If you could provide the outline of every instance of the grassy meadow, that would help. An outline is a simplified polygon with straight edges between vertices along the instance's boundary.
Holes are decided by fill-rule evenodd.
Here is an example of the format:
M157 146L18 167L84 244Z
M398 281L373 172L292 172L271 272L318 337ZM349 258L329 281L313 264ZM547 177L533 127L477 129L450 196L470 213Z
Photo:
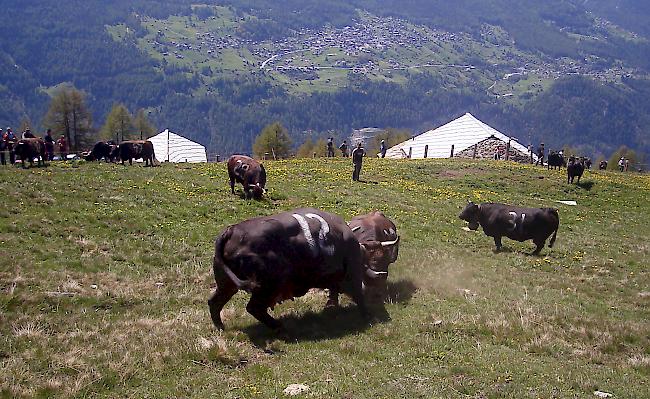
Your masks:
M94 163L60 164L26 170L0 166L0 397L95 397L168 398L173 397L280 398L288 384L302 383L311 389L297 397L326 398L589 398L597 390L612 393L615 398L650 398L650 176L607 172L586 172L582 186L567 185L565 173L505 162L442 160L399 161L368 159L362 171L362 183L353 184L348 159L267 161L269 198L250 202L230 193L224 164L168 165L155 168ZM400 257L391 267L387 317L365 325L352 302L344 298L341 309L322 311L327 296L319 290L277 306L272 313L283 321L290 335L280 339L246 312L247 293L238 293L222 312L226 331L214 330L206 302L214 287L211 266L214 239L229 223L303 206L313 206L349 218L379 208L396 223L401 238ZM560 228L555 247L530 257L535 245L504 239L504 251L495 254L493 240L481 232L467 232L457 216L467 200L559 208ZM577 206L562 205L555 200L576 200Z

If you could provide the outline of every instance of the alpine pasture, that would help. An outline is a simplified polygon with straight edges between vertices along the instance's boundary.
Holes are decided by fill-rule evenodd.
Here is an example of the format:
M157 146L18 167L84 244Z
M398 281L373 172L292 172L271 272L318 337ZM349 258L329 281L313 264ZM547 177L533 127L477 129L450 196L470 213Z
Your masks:
M266 162L269 195L261 201L249 201L230 193L225 164L169 165L153 168L90 163L54 163L42 169L0 168L0 397L163 397L280 398L288 385L298 383L310 386L299 397L326 398L499 398L592 397L597 389L620 398L650 397L650 175L587 171L580 186L566 184L566 172L506 162L443 160L397 161L366 159L359 182L352 184L349 159L311 159ZM378 208L396 223L401 238L399 258L391 267L386 317L365 325L352 301L342 297L342 308L323 310L327 295L319 290L275 307L273 313L289 330L287 337L278 337L244 310L249 295L240 291L221 313L227 330L214 330L206 302L213 289L212 262L214 238L228 225L253 217L310 205L340 215L347 220ZM468 200L559 208L560 226L555 247L530 257L535 245L504 240L504 250L495 254L493 240L481 232L468 232L457 215ZM555 200L576 200L577 206L562 205Z

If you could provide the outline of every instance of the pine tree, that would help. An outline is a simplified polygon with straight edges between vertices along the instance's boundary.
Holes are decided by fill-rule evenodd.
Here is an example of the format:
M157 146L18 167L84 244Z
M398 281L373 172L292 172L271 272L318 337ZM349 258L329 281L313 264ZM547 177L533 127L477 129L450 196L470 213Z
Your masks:
M67 86L60 89L55 93L50 103L47 113L44 118L43 125L47 128L52 129L54 136L64 135L69 145L73 152L77 152L84 147L91 144L93 131L92 126L92 116L85 102L85 94L81 91L73 87Z
M136 114L133 120L134 131L144 139L148 138L156 134L157 132L156 128L151 124L146 115L144 109L139 109Z
M264 158L265 156L269 156L275 159L287 158L290 154L291 147L292 143L287 131L279 122L272 123L274 124L267 125L257 137L253 146L253 153L259 158Z
M113 105L113 106L100 132L101 138L105 140L114 140L117 142L121 142L127 140L135 139L134 128L132 117L127 108L123 104L117 103ZM139 130L136 137L139 138Z

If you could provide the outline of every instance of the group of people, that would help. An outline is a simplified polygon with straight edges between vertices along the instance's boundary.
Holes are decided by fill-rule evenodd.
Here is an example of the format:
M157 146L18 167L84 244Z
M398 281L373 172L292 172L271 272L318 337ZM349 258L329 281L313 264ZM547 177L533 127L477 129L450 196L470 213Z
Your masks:
M16 158L14 148L17 143L22 139L30 139L37 138L31 131L29 128L25 129L18 138L11 128L12 127L7 127L5 131L0 127L0 164L7 165L7 159L11 165L15 164ZM66 159L68 151L68 144L64 135L61 135L59 139L54 140L51 129L48 129L42 138L44 142L45 146L46 161L52 161L54 158L55 147L57 148L62 159Z
M327 140L327 157L335 157L334 142L334 138L330 136ZM349 157L347 140L344 140L338 148L341 152L342 157ZM387 146L385 140L381 140L380 147L379 152L380 150L379 157L384 158L387 151Z
M352 162L354 166L353 175L352 177L353 181L359 181L360 172L362 167L363 159L366 155L366 151L363 147L362 142L359 142L356 147L352 150L351 154ZM327 139L327 157L335 157L334 146L334 140L332 136ZM387 147L385 140L381 140L379 156L384 159L388 148ZM348 147L347 142L345 139L339 147L343 157L348 157Z

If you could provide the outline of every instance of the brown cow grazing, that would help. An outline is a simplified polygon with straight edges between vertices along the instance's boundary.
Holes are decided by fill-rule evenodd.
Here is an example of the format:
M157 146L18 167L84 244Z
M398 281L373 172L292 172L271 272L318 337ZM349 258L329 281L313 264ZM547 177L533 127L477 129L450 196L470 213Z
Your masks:
M45 166L46 152L45 142L40 138L26 138L18 141L14 148L15 153L22 161L23 168L27 168L26 163L28 160L32 168L34 158L37 158L37 166Z
M585 169L584 158L577 159L573 156L571 156L568 163L567 168L567 184L572 184L576 175L578 179L577 182L578 185L580 183L580 179Z
M365 267L364 280L364 287L373 285L372 293L379 297L385 294L387 287L388 269L390 264L396 261L398 254L400 237L397 234L396 225L381 212L375 211L368 214L354 217L349 224L351 230L359 242L362 249L363 262ZM330 291L330 298L327 304L329 306L334 306L338 304L338 293Z
M261 199L265 193L266 173L264 166L256 160L247 156L239 155L232 155L227 162L228 173L230 180L231 191L234 195L234 189L235 181L242 184L246 199Z
M495 203L489 203L475 204L470 201L458 217L468 222L470 230L477 230L480 224L486 236L493 236L497 252L502 248L501 239L504 236L521 242L532 239L536 246L535 255L539 254L549 236L553 235L549 243L549 249L554 245L559 224L558 210L553 208L524 208Z
M119 156L123 166L126 159L132 166L132 160L142 158L145 162L145 166L154 166L154 161L156 161L153 144L150 140L133 140L131 141L124 141L118 145L118 150Z
M246 310L258 320L273 329L282 329L281 323L268 314L268 309L285 300L305 295L310 288L325 288L349 294L356 303L363 316L367 315L362 289L362 281L364 271L361 248L356 238L345 222L338 216L311 208L303 208L268 216L253 218L228 227L216 240L213 267L216 284L216 290L208 302L213 323L219 330L224 328L220 315L221 309L240 288L252 294Z

